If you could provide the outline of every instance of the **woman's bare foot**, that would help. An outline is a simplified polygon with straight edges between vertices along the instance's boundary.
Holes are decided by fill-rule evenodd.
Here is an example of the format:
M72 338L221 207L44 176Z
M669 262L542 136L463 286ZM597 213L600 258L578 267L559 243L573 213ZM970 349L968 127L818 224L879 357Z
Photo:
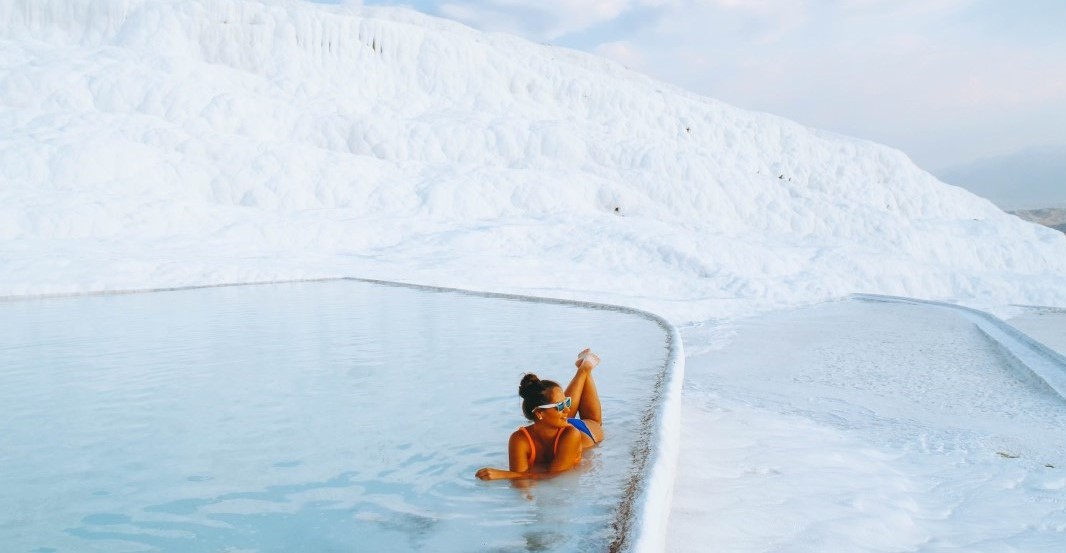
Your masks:
M588 348L579 353L575 365L580 369L584 368L588 370L591 370L599 364L600 358Z

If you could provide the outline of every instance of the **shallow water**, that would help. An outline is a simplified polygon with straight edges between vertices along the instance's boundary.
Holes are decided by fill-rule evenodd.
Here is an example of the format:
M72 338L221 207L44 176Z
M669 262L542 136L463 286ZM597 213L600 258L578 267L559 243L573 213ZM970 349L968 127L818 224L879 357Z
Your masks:
M229 287L127 295L0 302L0 476L0 539L5 551L69 552L100 551L603 551L615 536L612 528L633 463L633 447L667 353L665 332L655 322L626 313L345 281L335 282ZM521 491L503 482L478 482L472 475L480 466L506 467L506 436L523 421L516 389L523 371L568 382L575 353L588 345L604 359L595 373L604 404L607 440L591 452L576 472Z

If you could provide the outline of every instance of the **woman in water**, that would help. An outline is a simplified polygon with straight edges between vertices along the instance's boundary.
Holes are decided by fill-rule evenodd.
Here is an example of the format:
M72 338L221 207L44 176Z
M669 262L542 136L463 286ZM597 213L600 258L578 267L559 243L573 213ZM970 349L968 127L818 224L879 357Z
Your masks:
M519 394L522 398L522 410L526 418L534 422L530 425L521 427L511 434L508 445L509 469L482 468L475 474L481 480L541 478L571 469L580 462L583 449L593 446L603 440L601 405L591 371L600 361L597 355L586 349L579 354L576 363L577 371L565 391L556 382L539 379L535 374L526 374L520 383ZM581 418L568 418L575 411Z

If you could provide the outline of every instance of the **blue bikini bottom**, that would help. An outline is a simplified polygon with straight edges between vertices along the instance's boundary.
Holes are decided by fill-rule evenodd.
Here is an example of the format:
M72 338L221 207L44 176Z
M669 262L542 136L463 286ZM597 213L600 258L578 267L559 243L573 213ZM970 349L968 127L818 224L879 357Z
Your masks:
M585 434L593 440L594 444L597 443L591 431L587 425L583 420L576 418L568 418L567 420L569 424L570 424Z

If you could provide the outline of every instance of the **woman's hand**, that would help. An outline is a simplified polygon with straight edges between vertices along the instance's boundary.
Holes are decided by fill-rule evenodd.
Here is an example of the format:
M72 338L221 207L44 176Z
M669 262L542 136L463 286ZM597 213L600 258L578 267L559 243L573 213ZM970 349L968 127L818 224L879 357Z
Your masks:
M490 468L486 467L478 470L475 475L478 479L485 480L493 480L503 478L504 474L509 471L505 471L498 469Z

